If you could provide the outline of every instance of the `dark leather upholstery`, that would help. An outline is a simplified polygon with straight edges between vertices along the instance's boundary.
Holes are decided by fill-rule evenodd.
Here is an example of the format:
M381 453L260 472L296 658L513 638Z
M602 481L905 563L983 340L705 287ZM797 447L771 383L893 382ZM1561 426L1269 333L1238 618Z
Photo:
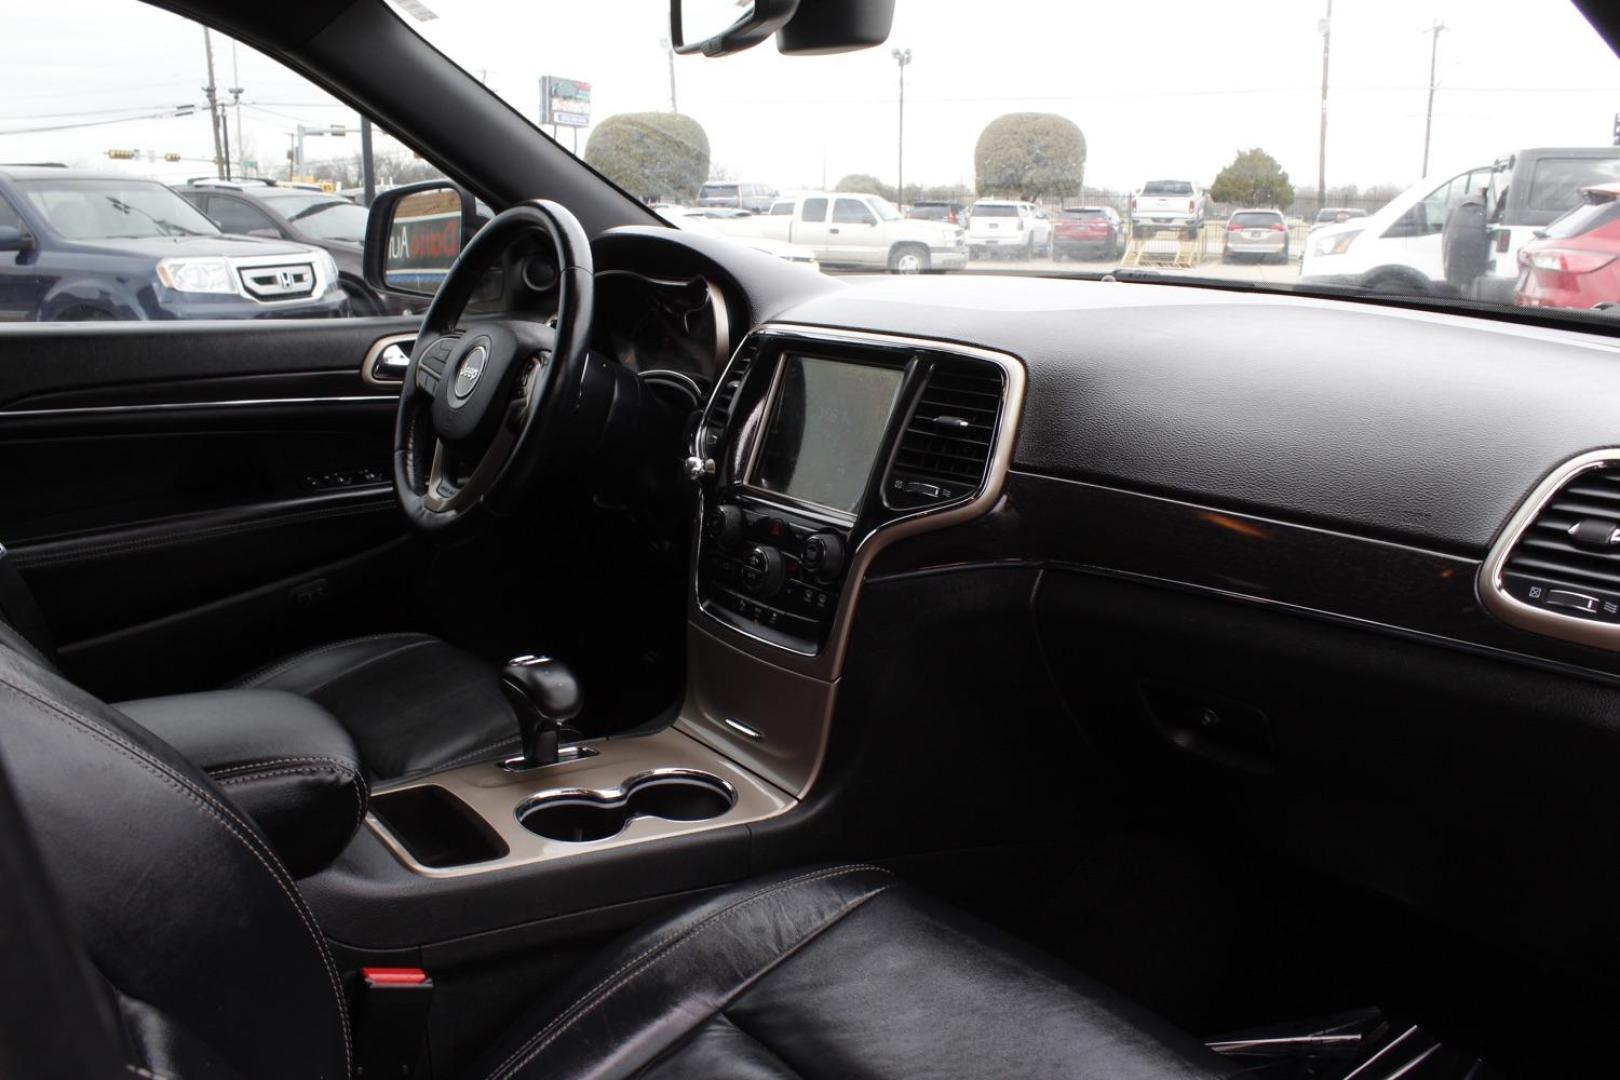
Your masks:
M257 823L294 876L304 877L330 865L363 823L369 792L359 755L349 734L328 712L307 698L277 690L233 690L171 696L119 703L115 707L199 766Z
M25 818L88 957L115 992L133 1053L142 1068L162 1076L223 1075L198 1063L223 1063L243 1078L344 1077L349 1073L348 1023L335 965L297 887L258 827L195 765L117 710L95 699L13 649L0 647L0 751Z
M235 688L284 690L310 699L337 717L350 734L371 777L384 779L489 758L518 746L518 722L500 692L497 672L484 662L436 638L424 634L398 633L371 636L333 643L277 662L235 683Z
M843 865L738 886L634 935L604 956L498 1046L471 1076L498 1080L600 1076L675 1078L909 1077L998 1077L1199 1078L1231 1075L1230 1064L1086 978L963 915L917 894L877 868Z

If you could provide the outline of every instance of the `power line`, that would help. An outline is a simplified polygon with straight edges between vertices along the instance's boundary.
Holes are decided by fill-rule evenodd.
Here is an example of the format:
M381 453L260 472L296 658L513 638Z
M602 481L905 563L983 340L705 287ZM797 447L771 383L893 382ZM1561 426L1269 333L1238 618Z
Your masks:
M177 109L172 107L165 111L142 115L58 125L52 125L0 130L0 136L21 135L80 129L147 120L194 116L196 106L182 106Z

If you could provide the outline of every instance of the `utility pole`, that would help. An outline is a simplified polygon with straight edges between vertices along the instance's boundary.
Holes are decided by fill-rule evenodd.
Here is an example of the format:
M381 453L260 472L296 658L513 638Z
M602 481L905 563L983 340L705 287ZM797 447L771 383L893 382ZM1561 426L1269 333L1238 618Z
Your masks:
M1319 23L1319 30L1323 39L1322 78L1321 82L1317 207L1318 211L1326 204L1325 153L1328 118L1328 98L1332 0L1327 0L1325 15Z
M904 70L912 60L912 50L908 49L892 49L891 54L897 62L899 73L898 118L898 137L897 141L898 153L897 171L898 177L896 203L903 213L905 197L903 164L904 160Z
M364 205L369 207L374 200L376 192L376 180L374 164L371 121L367 115L362 114L360 121L361 159L361 175Z
M207 76L207 84L204 89L210 107L210 119L214 150L214 159L217 177L227 178L229 174L226 155L227 151L222 139L221 126L221 118L215 81L211 35L209 28L203 27Z
M232 76L233 86L228 89L232 95L236 122L236 143L238 156L245 159L245 144L243 140L241 109L241 96L243 92L240 82L237 49L237 44L233 39L232 44ZM245 164L241 171L245 174L246 170Z
M671 113L678 113L676 87L675 56L671 40L667 38L660 38L660 45L665 51L667 56L671 109Z
M1429 172L1430 146L1434 100L1436 91L1437 57L1439 34L1448 28L1437 19L1428 31L1431 35L1431 58L1425 128L1423 164L1420 176L1427 176Z

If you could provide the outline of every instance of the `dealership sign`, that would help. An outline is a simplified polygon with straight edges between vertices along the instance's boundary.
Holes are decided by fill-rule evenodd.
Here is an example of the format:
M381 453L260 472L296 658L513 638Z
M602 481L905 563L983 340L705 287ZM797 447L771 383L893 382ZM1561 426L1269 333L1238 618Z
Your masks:
M589 125L591 86L587 82L553 76L543 76L540 81L540 121L542 125L554 125L581 128Z

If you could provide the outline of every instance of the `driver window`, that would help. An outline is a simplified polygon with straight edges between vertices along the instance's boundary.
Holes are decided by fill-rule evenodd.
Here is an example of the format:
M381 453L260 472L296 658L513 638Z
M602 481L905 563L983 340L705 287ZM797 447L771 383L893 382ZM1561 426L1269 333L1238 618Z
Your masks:
M827 204L828 200L824 198L811 198L804 201L801 213L801 221L822 223L826 219Z
M54 0L47 4L7 4L7 64L0 66L0 95L9 116L0 137L0 224L25 229L36 241L26 260L0 257L0 325L38 321L279 318L399 314L408 302L374 293L362 281L358 248L365 235L364 178L368 170L377 189L438 177L439 171L381 129L372 131L370 159L362 159L361 114L281 63L191 20L137 0ZM239 272L252 260L284 260L299 285L271 300L244 283ZM202 260L183 268L168 255L180 250L225 269L205 274ZM215 108L204 90L212 61ZM73 56L60 56L65 41L73 44Z
M877 220L871 210L861 200L842 198L838 198L835 203L833 221L837 223L875 225Z

